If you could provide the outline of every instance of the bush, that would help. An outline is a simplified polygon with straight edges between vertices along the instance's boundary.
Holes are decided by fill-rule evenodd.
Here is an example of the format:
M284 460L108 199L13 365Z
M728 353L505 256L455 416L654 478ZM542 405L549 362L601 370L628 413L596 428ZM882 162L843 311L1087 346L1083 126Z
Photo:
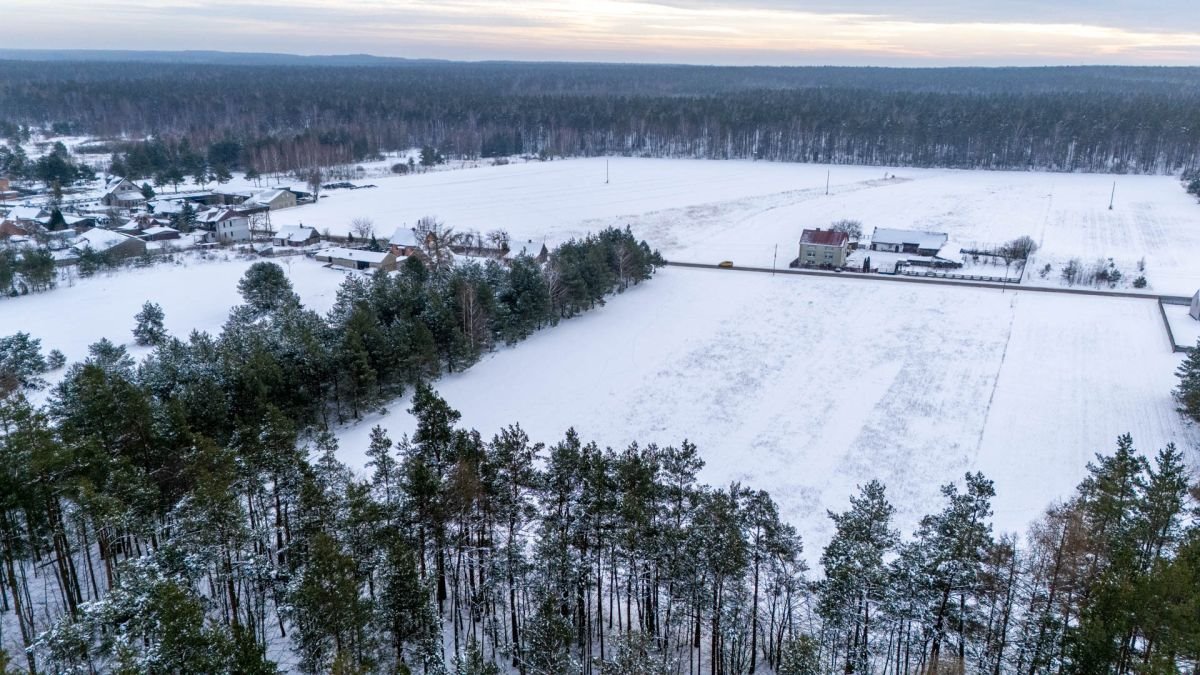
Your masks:
M1132 283L1133 287L1139 289L1145 288L1147 285L1147 281L1145 276L1138 276Z

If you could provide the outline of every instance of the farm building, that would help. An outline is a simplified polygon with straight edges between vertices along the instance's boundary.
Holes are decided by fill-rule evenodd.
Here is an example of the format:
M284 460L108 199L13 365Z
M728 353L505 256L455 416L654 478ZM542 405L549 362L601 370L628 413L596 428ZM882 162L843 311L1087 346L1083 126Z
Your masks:
M377 252L358 249L351 249L343 247L332 247L315 252L314 256L316 260L349 269L362 270L372 269L388 271L396 270L396 257L390 250Z
M841 267L845 264L849 243L849 236L844 232L818 229L803 229L799 244L799 265L806 266Z
M875 228L871 238L870 250L889 252L908 253L926 256L936 256L947 242L948 236L943 233L881 228Z
M243 203L250 206L266 206L273 210L278 210L293 207L297 205L297 201L295 193L286 189L273 189L262 191L247 199Z
M168 226L158 225L142 230L140 237L145 241L158 241L180 239L180 234L178 230Z
M301 247L316 243L320 241L320 237L315 228L308 227L301 225L289 225L283 227L272 236L272 244L276 246Z
M94 228L79 235L72 243L72 248L81 253L87 248L94 252L107 254L115 258L126 258L145 254L147 249L145 241L128 235L113 231L99 228Z

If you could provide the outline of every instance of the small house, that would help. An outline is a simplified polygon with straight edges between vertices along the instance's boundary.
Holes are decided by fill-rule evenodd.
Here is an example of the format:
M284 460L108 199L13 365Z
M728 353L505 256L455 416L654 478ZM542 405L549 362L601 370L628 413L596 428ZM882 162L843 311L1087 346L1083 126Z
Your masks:
M389 248L392 254L397 258L407 257L412 255L422 248L414 229L401 226L397 228L389 240Z
M372 269L377 270L392 271L396 270L396 257L390 250L377 252L360 249L351 249L343 247L332 247L317 251L313 256L316 260L347 269L360 270Z
M145 254L147 249L145 241L135 237L109 230L94 228L77 236L73 242L71 247L81 254L86 248L98 253L102 253L118 259L132 257Z
M141 207L147 201L139 188L129 180L117 177L109 181L101 198L101 202L105 207L115 208L132 209Z
M320 237L315 228L298 225L288 225L282 227L272 237L272 244L276 246L299 247L307 246L316 243L320 241Z
M1200 291L1198 291L1193 296L1190 303L1189 315L1194 319L1200 321Z
M213 236L213 240L220 243L230 243L250 241L251 235L249 219L245 214L233 209L222 208L206 211L199 215L196 222L197 226L209 231Z
M805 267L823 267L834 268L844 266L849 246L849 236L846 232L819 229L803 229L799 244L799 265Z
M948 236L944 233L881 228L875 228L871 238L870 249L876 251L917 254L923 256L936 256L948 240Z

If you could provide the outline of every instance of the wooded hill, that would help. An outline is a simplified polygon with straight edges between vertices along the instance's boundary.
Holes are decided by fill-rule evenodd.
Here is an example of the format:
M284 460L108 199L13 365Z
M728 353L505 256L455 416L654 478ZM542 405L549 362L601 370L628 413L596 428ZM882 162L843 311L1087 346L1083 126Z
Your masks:
M527 63L470 63L380 60L378 65L256 65L0 60L0 131L12 136L20 125L51 126L84 134L186 137L195 148L230 140L242 147L241 163L263 172L361 160L379 151L431 145L452 156L531 154L578 156L610 154L934 167L1168 173L1200 168L1200 69L1104 67L980 69L789 68Z

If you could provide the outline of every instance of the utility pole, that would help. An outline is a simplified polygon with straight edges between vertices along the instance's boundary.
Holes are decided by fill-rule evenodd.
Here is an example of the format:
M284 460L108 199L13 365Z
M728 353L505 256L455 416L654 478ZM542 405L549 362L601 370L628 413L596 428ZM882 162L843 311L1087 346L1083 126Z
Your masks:
M774 276L776 268L778 248L778 244L775 244L774 250L772 270L772 276Z
M1110 203L1108 209L1113 211L1113 206L1115 198L1115 193L1116 181L1114 181L1111 195L1110 196Z
M829 195L830 180L830 176L831 170L827 170L827 179L826 186L825 195Z

